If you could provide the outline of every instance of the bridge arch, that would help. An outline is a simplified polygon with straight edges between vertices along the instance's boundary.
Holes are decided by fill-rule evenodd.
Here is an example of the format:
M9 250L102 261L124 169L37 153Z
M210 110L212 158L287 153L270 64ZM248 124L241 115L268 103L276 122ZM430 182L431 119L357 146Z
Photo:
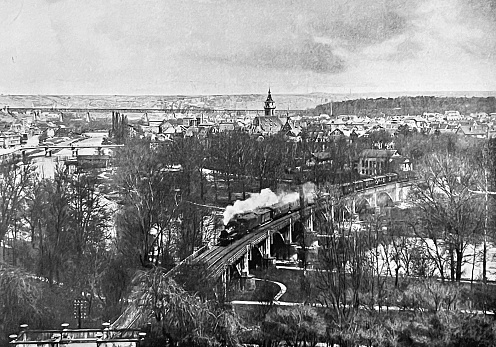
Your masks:
M394 205L394 201L390 194L387 192L383 191L377 193L377 206L380 207L393 207Z
M284 236L279 232L274 232L272 236L271 255L272 256L276 257L276 259L287 259L288 255L288 246L285 241Z
M252 247L250 251L251 253L251 260L249 260L248 265L250 270L256 269L258 267L262 268L263 264L263 256L259 248L255 246L253 247ZM244 256L248 256L248 253L247 255Z
M292 239L288 241L295 243L303 242L304 238L305 227L301 220L296 220L293 226Z
M362 198L357 201L355 206L356 212L356 213L361 214L369 212L373 208L368 198Z

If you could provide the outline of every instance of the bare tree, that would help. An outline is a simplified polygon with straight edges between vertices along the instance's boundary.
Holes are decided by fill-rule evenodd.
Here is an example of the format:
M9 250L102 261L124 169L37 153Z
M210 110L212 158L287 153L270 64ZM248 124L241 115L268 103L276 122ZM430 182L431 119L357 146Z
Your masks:
M3 241L6 235L15 224L15 220L24 206L24 201L27 191L30 186L34 168L28 163L25 163L15 158L9 158L0 162L0 241ZM0 248L0 255L3 254L3 249Z
M194 294L188 292L166 275L162 268L154 268L147 271L138 273L136 277L136 285L130 302L136 310L145 312L137 323L145 324L152 319L152 327L156 334L167 338L172 346L189 346L193 345L204 346L209 346L222 344L232 346L239 344L238 336L241 326L239 319L231 312L217 306L212 302L203 300Z
M150 142L143 140L136 140L129 143L117 156L116 164L117 168L115 179L122 198L122 203L117 215L116 224L120 249L134 259L141 266L147 266L164 258L164 252L171 253L172 233L170 225L177 207L176 192L176 180L177 174L170 161L160 160L159 152L150 149Z
M347 342L343 339L346 333L352 326L360 305L360 294L367 286L369 271L367 251L368 249L367 238L359 233L349 222L335 223L333 216L333 208L337 208L346 203L342 200L323 207L323 212L320 216L320 233L324 235L319 253L319 259L320 269L316 272L315 283L316 288L320 294L317 299L322 305L328 309L331 322L329 329L338 338L341 345Z
M294 347L301 346L315 346L319 341L324 339L326 329L326 325L324 320L313 307L302 305L284 309L277 309L269 313L266 319L262 324L262 330L268 340L281 342L285 340L285 345Z
M469 191L480 173L476 170L477 166L471 163L471 158L463 153L463 148L457 151L441 153L435 153L425 158L419 171L420 180L413 184L410 194L410 200L418 210L422 226L419 230L419 236L425 240L433 243L434 247L428 248L439 270L441 278L445 279L444 263L449 264L450 277L452 281L460 281L462 274L462 266L465 261L465 252L468 245L477 242L476 236L483 225L483 203L480 198Z
M42 291L38 283L34 282L30 275L16 267L12 267L0 261L0 305L2 314L0 316L0 331L5 332L4 336L0 336L0 343L5 343L8 341L1 341L10 333L17 332L19 321L25 320L23 323L33 321L42 316L41 306L39 302Z

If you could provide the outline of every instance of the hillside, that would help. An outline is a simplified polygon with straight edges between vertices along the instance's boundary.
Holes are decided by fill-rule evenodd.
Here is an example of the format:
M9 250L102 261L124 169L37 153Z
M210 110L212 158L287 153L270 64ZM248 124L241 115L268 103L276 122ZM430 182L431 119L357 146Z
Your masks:
M263 104L268 94L244 94L242 95L200 95L196 96L174 95L169 96L147 95L58 95L0 95L0 106L21 107L42 107L65 108L154 108L166 110L171 108L178 109L192 109L199 108L241 110L263 110ZM295 110L311 109L318 105L337 98L336 95L321 93L313 93L311 94L273 94L277 109L282 110L290 109Z
M486 97L447 97L425 96L404 96L396 98L384 98L348 100L329 103L318 106L311 112L316 115L324 114L341 115L347 114L372 116L389 115L417 115L426 112L434 112L443 113L446 111L458 111L462 114L467 114L479 112L491 113L496 112L496 99L494 96Z

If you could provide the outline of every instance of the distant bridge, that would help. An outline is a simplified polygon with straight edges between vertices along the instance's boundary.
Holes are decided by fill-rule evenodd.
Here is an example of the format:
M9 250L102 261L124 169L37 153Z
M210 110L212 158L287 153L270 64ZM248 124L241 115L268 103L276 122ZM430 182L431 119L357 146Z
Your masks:
M45 156L49 157L52 156L53 152L64 149L71 149L73 157L77 157L79 150L84 149L95 149L98 155L103 155L103 149L113 149L125 146L121 144L99 145L81 145L77 144L63 145L50 145L42 144L44 145L32 146L26 146L18 148L18 150L22 155L23 157L27 155L27 151L39 150L40 151L45 151Z
M225 112L234 113L238 112L243 113L263 113L265 109L230 109L208 108L187 107L183 108L106 108L68 108L60 107L62 108L44 107L9 107L9 111L12 111L24 113L28 111L35 111L55 113L109 113L113 112L126 113L178 113L199 112L212 113ZM276 110L276 113L299 113L308 111L309 110L291 109L282 110Z

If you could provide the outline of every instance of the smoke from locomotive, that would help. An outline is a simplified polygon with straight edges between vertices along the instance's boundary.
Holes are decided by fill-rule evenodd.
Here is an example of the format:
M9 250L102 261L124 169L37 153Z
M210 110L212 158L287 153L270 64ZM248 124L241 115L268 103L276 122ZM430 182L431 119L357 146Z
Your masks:
M264 188L260 193L252 193L249 198L245 200L238 200L232 205L227 206L223 214L223 222L226 226L232 218L237 214L248 212L260 208L269 207L280 202L285 203L293 202L299 199L299 192L285 192L277 194L268 188ZM313 197L315 193L315 184L308 182L302 186L302 191L307 201L313 202Z

